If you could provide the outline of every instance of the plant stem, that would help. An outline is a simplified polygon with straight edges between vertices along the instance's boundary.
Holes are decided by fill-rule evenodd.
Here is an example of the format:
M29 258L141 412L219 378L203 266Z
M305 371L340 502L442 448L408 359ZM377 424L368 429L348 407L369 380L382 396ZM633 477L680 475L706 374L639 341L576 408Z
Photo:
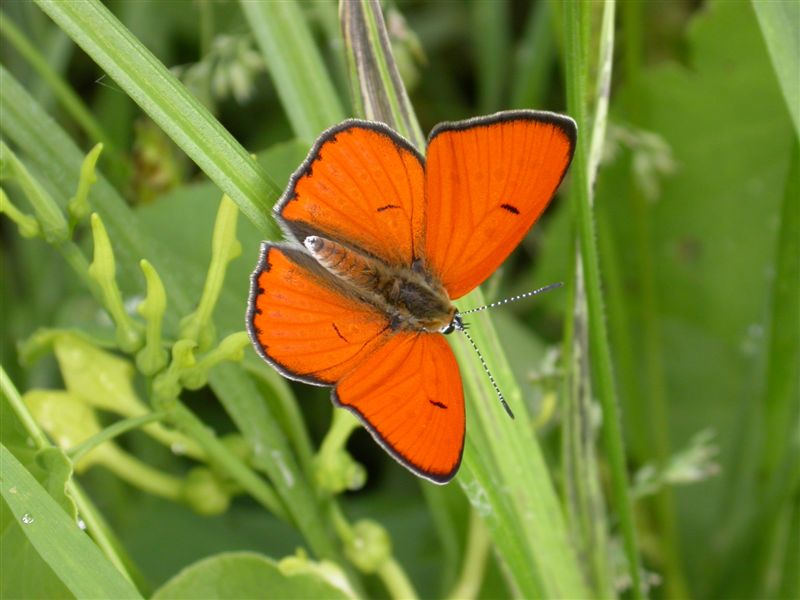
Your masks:
M602 434L611 477L614 506L619 517L633 589L633 596L638 599L644 597L639 556L628 488L628 477L610 353L608 344L598 259L595 243L596 235L590 199L587 152L588 140L582 140L577 147L573 164L573 197L577 205L578 231L588 309L589 345L593 383L603 411ZM565 46L567 101L569 111L578 123L579 130L588 130L589 121L586 112L586 66L583 27L587 25L588 12L591 8L588 3L569 2L563 6Z
M115 447L107 447L97 462L110 469L118 477L126 481L132 485L150 494L176 502L181 502L182 483L180 479L162 472L152 467Z
M475 509L471 509L470 513L468 538L460 578L449 596L450 600L471 600L476 598L482 584L491 546L491 540L488 530Z
M290 520L282 503L268 483L262 479L225 446L203 422L192 412L177 400L168 412L168 418L178 428L197 442L207 455L209 462L216 463L220 469L241 485L243 489L267 509L283 519Z
M396 600L413 600L419 597L412 585L405 572L396 560L390 557L377 572L377 574L383 582L390 594L390 596Z
M117 422L104 429L97 434L92 436L73 448L66 452L74 464L78 464L83 456L101 444L129 431L140 428L144 425L160 420L164 418L164 414L159 412L154 412L143 416L125 419Z
M14 412L21 421L26 432L33 440L37 447L41 449L52 446L43 431L41 430L22 399L20 395L4 368L0 364L0 390L5 396Z

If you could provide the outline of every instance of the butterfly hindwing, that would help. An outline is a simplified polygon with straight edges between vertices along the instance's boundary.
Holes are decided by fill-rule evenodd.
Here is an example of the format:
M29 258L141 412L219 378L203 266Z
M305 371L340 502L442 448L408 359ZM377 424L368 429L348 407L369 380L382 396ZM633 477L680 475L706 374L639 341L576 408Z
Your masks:
M410 266L421 251L424 223L424 175L422 158L411 145L385 125L366 121L349 120L323 133L291 180L288 188L276 208L280 218L295 238L302 243L306 235L321 235L363 250L391 264Z
M288 377L317 385L333 385L352 370L386 341L391 333L387 316L354 297L302 251L279 245L264 243L258 267L252 277L247 327L252 340L262 357Z
M522 239L549 203L564 175L572 158L576 136L575 122L569 117L538 111L510 111L466 121L440 124L431 133L428 144L426 174L426 264L441 280L452 299L459 298L476 287L495 271Z
M410 470L437 483L445 483L453 477L459 467L463 450L465 429L465 416L462 384L456 360L444 336L440 334L402 332L394 335L361 363L357 369L343 378L336 387L333 398L336 403L349 409L360 417L376 440Z

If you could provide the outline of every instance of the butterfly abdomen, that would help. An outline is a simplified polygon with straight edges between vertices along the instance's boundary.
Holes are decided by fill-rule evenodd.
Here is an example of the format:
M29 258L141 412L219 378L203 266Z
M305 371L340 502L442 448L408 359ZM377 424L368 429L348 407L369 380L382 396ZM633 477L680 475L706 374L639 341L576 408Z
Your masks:
M381 271L380 265L375 261L360 254L336 242L317 236L309 236L304 239L304 244L312 256L331 273L348 282L357 288L380 291L391 283Z
M359 296L383 311L389 316L394 328L427 331L438 331L449 325L456 311L442 287L431 283L425 275L411 268L388 264L354 250L337 242L318 236L307 236L304 241L305 246L318 263L334 275L348 283Z

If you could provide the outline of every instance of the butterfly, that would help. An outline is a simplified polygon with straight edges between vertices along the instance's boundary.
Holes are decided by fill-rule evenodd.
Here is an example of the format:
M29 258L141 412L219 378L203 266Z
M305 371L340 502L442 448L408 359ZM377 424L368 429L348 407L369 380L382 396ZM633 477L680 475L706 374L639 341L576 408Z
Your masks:
M466 327L453 302L478 286L501 265L545 209L563 179L573 155L577 134L575 122L569 117L549 112L518 110L437 125L429 135L425 158L412 144L382 123L350 119L323 132L293 176L273 211L289 242L264 242L251 282L247 326L253 345L263 359L288 378L315 385L332 386L332 402L355 413L379 444L411 472L440 484L452 480L460 465L465 439L465 406L458 364L444 335Z

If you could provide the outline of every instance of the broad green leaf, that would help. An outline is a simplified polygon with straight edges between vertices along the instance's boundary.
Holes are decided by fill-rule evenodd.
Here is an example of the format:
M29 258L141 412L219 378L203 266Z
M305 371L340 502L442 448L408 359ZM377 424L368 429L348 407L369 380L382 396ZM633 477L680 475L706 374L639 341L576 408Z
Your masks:
M139 598L139 592L116 570L90 539L50 496L47 492L4 445L0 445L0 492L11 514L21 525L24 534L39 554L72 594L78 597Z
M274 561L258 554L241 552L220 554L200 561L183 570L153 594L153 600L245 600L249 599L282 600L307 600L313 598L323 598L331 600L348 600L350 596L321 577L309 574L284 575Z

